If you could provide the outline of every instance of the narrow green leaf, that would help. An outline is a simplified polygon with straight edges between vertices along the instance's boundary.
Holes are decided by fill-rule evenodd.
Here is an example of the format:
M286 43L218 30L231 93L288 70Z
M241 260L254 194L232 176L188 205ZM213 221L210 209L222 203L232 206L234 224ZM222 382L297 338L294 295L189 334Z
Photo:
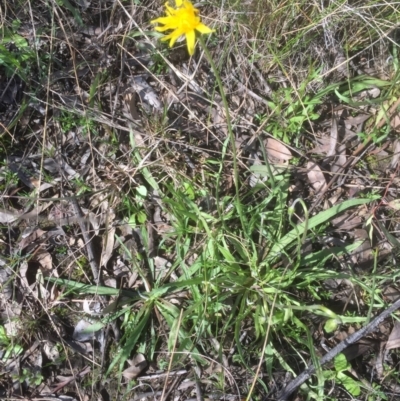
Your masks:
M323 262L324 260L329 258L333 256L340 256L344 254L347 254L351 252L356 250L364 241L356 241L355 243L351 244L341 247L333 247L312 253L305 256L301 259L300 266L317 263Z
M69 0L60 0L63 5L70 11L75 19L75 20L79 26L83 26L83 22L80 14L77 8L76 8L71 4Z
M4 326L0 326L0 345L8 345L10 341L6 333Z
M303 234L305 230L311 229L317 226L326 222L330 219L336 216L346 210L352 207L372 202L380 198L377 196L367 199L353 199L345 201L326 210L321 212L317 215L309 219L307 224L304 222L300 224L283 237L271 248L270 252L267 257L266 261L269 262L273 261L283 250L297 240L297 238Z
M124 363L131 355L131 353L142 333L144 333L146 326L151 315L151 309L150 305L145 306L147 307L141 309L137 316L135 320L136 325L132 332L127 334L127 336L125 344L112 361L106 373L107 376L111 372L115 365L119 362L122 367Z
M179 311L177 307L173 305L166 301L156 303L158 308L165 319L170 328L168 343L168 347L169 351L172 351L177 335L178 337L178 349L181 351L186 351L190 353L193 359L200 363L204 365L208 362L201 356L200 352L191 339L191 337L188 332L184 328L181 321L178 325L179 319Z
M122 295L128 297L135 298L142 297L141 293L137 291L128 290L124 289L118 289L110 287L104 286L90 285L82 283L77 282L72 280L52 277L46 277L45 280L51 282L55 284L60 285L67 287L70 291L75 292L82 294L92 294L112 296Z
M166 284L159 288L153 289L150 293L127 289L116 289L111 287L91 285L86 284L67 279L48 277L44 279L55 284L66 286L70 291L82 294L92 294L112 296L121 296L126 297L132 300L137 299L150 299L148 298L156 299L169 292L174 289L180 289L195 285L202 284L203 278L199 277L187 280L179 280L175 282Z

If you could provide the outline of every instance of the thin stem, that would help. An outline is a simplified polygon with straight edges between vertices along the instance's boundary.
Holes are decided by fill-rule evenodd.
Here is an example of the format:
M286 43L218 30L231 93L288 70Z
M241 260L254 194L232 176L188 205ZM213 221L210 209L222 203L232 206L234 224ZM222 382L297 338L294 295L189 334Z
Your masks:
M236 205L238 213L239 214L243 229L245 230L245 224L242 212L242 206L240 201L239 192L239 183L238 164L236 156L236 151L235 136L232 127L230 112L228 102L224 90L221 78L219 72L209 51L202 37L200 35L198 39L204 51L204 53L212 69L216 79L219 89L225 111L226 116L226 122L229 136L229 140L231 144L233 156L234 177L234 181L236 193Z

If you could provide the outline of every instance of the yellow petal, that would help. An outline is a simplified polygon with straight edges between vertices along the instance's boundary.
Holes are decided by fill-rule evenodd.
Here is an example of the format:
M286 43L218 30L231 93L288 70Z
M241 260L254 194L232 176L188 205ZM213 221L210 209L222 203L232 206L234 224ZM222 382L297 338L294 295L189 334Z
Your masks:
M172 47L179 38L180 37L182 36L182 32L178 31L180 30L176 30L162 38L163 41L170 40L169 46Z
M166 6L165 4L167 14L172 15L176 12L176 10L168 5L168 3L166 3Z
M186 33L187 46L189 55L193 56L195 48L195 43L196 37L195 39L195 34L194 30L192 30Z
M164 25L168 24L172 21L171 20L172 17L160 17L156 19L150 21L152 24L156 23L160 23Z
M210 28L204 24L203 23L199 23L196 27L195 29L201 33L204 34L209 34L213 32L215 32L216 31Z
M175 0L176 7L181 7L183 2L182 0Z
M194 7L194 6L190 1L184 0L184 7L189 10L193 11L198 12L198 9Z
M163 26L165 27L155 27L154 30L158 32L163 32L170 29L168 26Z

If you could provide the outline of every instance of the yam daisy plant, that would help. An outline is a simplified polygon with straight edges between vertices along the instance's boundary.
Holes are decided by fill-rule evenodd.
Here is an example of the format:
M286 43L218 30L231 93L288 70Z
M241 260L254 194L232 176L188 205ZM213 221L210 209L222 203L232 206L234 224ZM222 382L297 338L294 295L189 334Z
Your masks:
M199 10L195 8L189 0L175 0L175 7L170 6L169 2L165 3L167 17L158 18L150 22L164 25L160 27L158 26L154 29L159 32L170 30L174 31L160 39L165 41L170 40L169 46L172 47L181 36L186 36L188 51L190 55L194 54L196 42L196 31L202 34L208 34L215 31L202 23L199 14ZM226 115L226 121L232 152L235 156L236 153L235 140L230 117L230 112L219 72L212 58L211 54L207 48L201 35L199 35L198 40L211 67L214 73L219 89ZM238 169L236 157L233 156L234 178L236 193L236 205L244 228L242 209L239 198L239 184Z

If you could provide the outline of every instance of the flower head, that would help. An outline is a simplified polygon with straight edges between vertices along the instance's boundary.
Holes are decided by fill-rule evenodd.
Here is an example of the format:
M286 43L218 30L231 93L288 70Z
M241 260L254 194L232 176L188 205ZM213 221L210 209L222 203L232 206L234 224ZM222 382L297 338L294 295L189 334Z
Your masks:
M150 22L153 23L159 23L163 25L154 29L159 32L170 30L173 31L161 39L165 41L169 40L169 46L172 47L179 38L184 35L186 38L188 51L190 55L194 54L196 35L195 30L203 34L208 34L214 31L202 23L199 16L199 10L195 8L189 0L175 0L175 7L170 6L168 2L165 4L167 16L158 18Z

